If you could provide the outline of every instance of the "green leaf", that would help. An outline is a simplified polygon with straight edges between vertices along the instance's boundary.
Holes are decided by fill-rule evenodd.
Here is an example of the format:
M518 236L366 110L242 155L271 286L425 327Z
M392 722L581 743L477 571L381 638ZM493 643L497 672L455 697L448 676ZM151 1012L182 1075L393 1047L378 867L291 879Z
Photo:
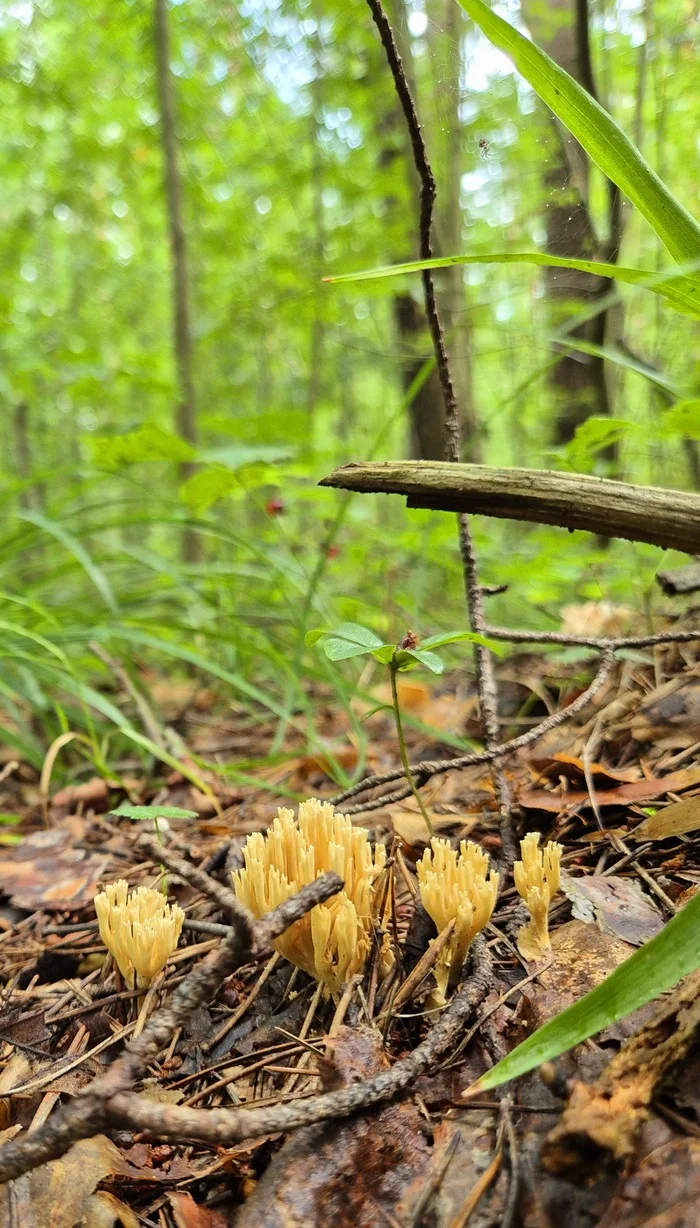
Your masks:
M324 650L327 658L332 661L336 661L370 654L372 649L362 645L334 637L329 637L324 644Z
M218 501L239 488L239 478L237 473L218 464L201 470L191 476L179 488L179 496L196 516L201 516Z
M589 273L651 290L665 298L670 306L683 313L696 317L700 316L700 283L695 277L666 270L661 273L625 267L597 261L553 256L543 252L504 252L473 255L455 255L380 267L355 273L334 276L323 279L332 283L369 281L414 273L427 268L440 268L466 264L529 264L537 266L566 268Z
M122 466L138 463L167 460L179 463L194 460L197 454L193 446L178 436L164 431L153 425L147 424L138 430L115 436L97 436L90 440L94 463L99 467L117 471Z
M194 819L198 817L197 812L191 810L170 806L146 805L133 805L124 801L119 807L108 812L117 817L126 817L135 821L141 821L154 820L158 818L169 819Z
M305 645L308 647L313 647L322 639L326 636L332 633L325 629L314 629L307 632L304 638Z
M700 892L666 924L662 931L633 954L597 987L535 1032L477 1081L473 1088L489 1090L528 1072L546 1061L553 1059L660 996L700 966L700 946L697 941L700 924Z
M339 638L358 644L371 649L378 648L383 646L383 641L373 632L369 629L356 623L347 622L342 624L334 630L333 635Z
M383 664L388 664L393 660L396 649L394 645L388 644L378 649L374 650L372 654L374 658Z
M21 834L15 833L4 832L0 834L0 846L13 846L21 844L25 838Z
M627 435L640 429L636 424L630 421L616 418L591 416L577 427L573 439L566 449L566 459L572 469L578 472L589 472L592 466L592 462L597 454L614 444Z
M700 399L686 399L678 402L663 414L659 426L659 432L661 436L681 436L689 439L700 440Z
M22 816L8 813L0 813L0 825L13 826L19 824L22 820Z
M423 648L401 650L397 653L396 658L398 669L402 671L407 669L414 668L416 663L421 664L436 674L441 674L444 670L444 665L440 657L436 654Z
M118 608L110 583L102 569L94 562L89 553L79 540L67 531L58 523L37 512L31 511L26 511L19 514L19 519L33 524L42 529L62 544L75 558L84 569L99 592L110 611L114 614L118 613Z
M601 171L624 192L647 220L673 257L681 262L700 258L700 225L673 195L618 125L591 95L547 55L480 0L459 0L462 7L480 27L493 44L506 53L540 97L578 140Z

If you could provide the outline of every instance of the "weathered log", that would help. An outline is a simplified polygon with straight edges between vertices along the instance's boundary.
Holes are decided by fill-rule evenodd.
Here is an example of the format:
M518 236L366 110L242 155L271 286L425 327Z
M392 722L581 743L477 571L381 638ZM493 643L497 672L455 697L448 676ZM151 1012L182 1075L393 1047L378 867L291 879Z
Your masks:
M627 538L693 554L700 552L700 496L688 492L641 486L572 473L427 461L391 461L347 464L322 480L320 485L362 492L404 494L408 507L472 513L588 531L602 536Z

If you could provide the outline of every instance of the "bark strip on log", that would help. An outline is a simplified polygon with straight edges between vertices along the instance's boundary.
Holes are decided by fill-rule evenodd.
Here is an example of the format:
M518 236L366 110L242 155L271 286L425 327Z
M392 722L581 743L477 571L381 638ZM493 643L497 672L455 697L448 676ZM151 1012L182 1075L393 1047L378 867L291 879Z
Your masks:
M320 485L370 493L405 494L408 507L470 513L551 525L644 542L693 554L700 552L700 496L688 492L640 486L584 475L560 472L429 461L394 461L347 464L320 481Z

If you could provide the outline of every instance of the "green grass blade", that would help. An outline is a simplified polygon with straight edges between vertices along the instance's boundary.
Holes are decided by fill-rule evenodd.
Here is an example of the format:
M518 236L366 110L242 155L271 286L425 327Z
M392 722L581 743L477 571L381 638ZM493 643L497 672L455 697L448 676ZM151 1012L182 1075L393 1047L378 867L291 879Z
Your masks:
M118 614L118 606L108 579L102 570L94 561L84 546L75 536L64 529L61 525L37 512L25 511L19 515L19 519L33 524L55 538L71 553L84 569L97 589L108 608L114 614Z
M688 274L676 275L672 269L660 273L591 260L559 257L542 252L502 252L473 255L455 255L382 267L350 274L343 274L324 278L328 283L356 282L380 279L418 272L427 268L435 269L464 264L528 264L577 270L651 290L665 298L668 304L684 314L700 317L700 280Z
M477 1081L473 1090L485 1091L525 1074L544 1062L555 1058L658 997L700 966L700 945L697 940L700 924L700 892L683 909L670 920L661 932L633 954L597 987L535 1032Z
M545 53L494 12L481 0L459 0L461 6L473 19L494 45L507 54L522 75L580 143L601 171L625 193L650 224L671 255L679 261L700 257L700 225L674 196L609 114L574 80Z

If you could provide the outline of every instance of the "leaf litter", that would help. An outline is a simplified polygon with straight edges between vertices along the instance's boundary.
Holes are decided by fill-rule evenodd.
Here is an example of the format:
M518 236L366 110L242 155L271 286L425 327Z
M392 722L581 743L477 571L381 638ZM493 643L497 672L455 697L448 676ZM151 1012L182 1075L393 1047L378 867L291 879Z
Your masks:
M554 1217L561 1224L641 1225L652 1197L669 1228L691 1223L700 1181L700 1110L684 1088L682 1070L692 1059L698 1031L694 978L560 1058L554 1067L464 1101L462 1093L541 1024L580 999L663 928L672 911L694 895L700 880L697 667L689 645L659 649L655 666L626 660L584 713L508 759L505 767L521 812L520 833L534 829L564 845L564 883L550 914L552 949L542 960L526 965L515 947L515 932L525 918L511 886L502 891L486 937L494 966L491 989L459 1046L418 1079L412 1095L355 1117L226 1146L163 1144L123 1133L84 1141L11 1186L28 1225L160 1223L196 1228L254 1224L483 1225L502 1222L512 1181L518 1180L520 1221L529 1228ZM21 844L0 850L0 966L5 987L0 1036L0 1099L3 1140L41 1121L111 1063L131 1033L141 999L121 982L99 938L92 900L100 884L122 876L132 886L161 884L161 868L137 850L138 825L110 813L122 802L194 810L197 819L167 819L162 839L223 883L238 864L245 835L265 828L288 796L333 796L332 770L353 774L391 770L398 761L390 713L379 706L367 724L368 745L359 744L350 716L319 690L314 696L321 749L307 750L299 720L271 760L277 726L190 685L166 690L176 698L179 736L190 761L213 755L220 766L230 758L234 773L197 767L217 806L176 771L141 779L132 760L112 765L109 779L76 771L53 794L45 821L34 768L21 762L0 781L0 810L20 816ZM139 1094L200 1108L284 1104L369 1077L410 1053L426 1034L432 970L408 980L436 933L430 922L416 930L416 863L425 846L424 821L412 798L357 815L392 855L396 909L392 940L400 957L389 989L399 1006L383 990L375 957L346 1004L344 1020L331 1041L333 1006L282 959L238 968L150 1065ZM460 754L448 734L478 738L478 707L473 679L464 673L428 685L401 678L411 760ZM432 822L442 837L474 840L497 859L501 847L493 786L485 764L433 777L422 789ZM504 740L574 698L583 663L553 666L551 657L522 653L502 663ZM162 997L220 941L221 913L190 884L169 873L168 890L185 911L183 939L158 988ZM585 761L593 727L599 737L595 763ZM0 1203L0 1223L12 1223L7 1201ZM377 687L365 710L387 699ZM632 842L622 855L612 836ZM245 747L246 770L235 771ZM48 1219L48 1203L62 1208Z

